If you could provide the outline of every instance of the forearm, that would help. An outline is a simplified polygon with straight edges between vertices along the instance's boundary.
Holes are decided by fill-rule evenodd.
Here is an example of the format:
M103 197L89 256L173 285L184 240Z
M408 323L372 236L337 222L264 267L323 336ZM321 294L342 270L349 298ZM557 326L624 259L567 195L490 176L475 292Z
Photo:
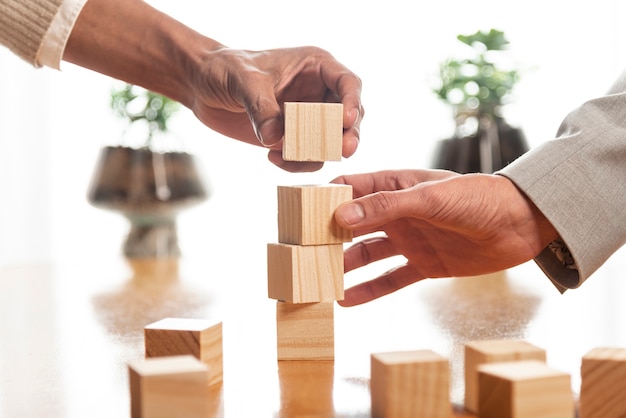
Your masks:
M563 263L559 263L546 249L537 261L550 277L566 288L577 287L603 264L626 240L626 213L623 209L626 202L623 185L626 178L626 166L623 161L626 150L626 122L623 115L626 104L626 92L614 94L588 102L570 114L563 123L557 140L547 142L501 171L505 175L511 179L528 195L555 227L571 254L575 263L575 270Z
M197 69L207 54L222 47L219 43L200 34L140 0L88 0L76 22L67 44L64 54L64 60L101 73L163 94L188 106L193 102L193 88L190 84L195 78Z

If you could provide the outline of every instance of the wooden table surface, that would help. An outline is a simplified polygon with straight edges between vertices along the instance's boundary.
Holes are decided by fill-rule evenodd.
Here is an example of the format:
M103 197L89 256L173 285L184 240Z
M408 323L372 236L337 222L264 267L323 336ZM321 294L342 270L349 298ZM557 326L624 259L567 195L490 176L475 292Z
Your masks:
M221 319L223 323L224 353L224 383L214 390L213 416L230 418L293 417L370 417L369 374L370 353L383 351L429 349L450 358L452 378L451 398L456 407L455 416L473 416L463 412L463 343L470 340L513 338L523 339L547 349L549 366L571 373L573 394L578 391L580 358L595 346L626 346L626 309L623 303L625 287L618 272L605 273L580 289L561 296L532 263L493 276L425 281L371 303L354 308L335 308L335 362L276 362L275 331L275 301L268 299L262 249L252 261L235 263L231 260L195 260L130 262L122 259L62 264L17 265L0 267L0 418L58 418L130 417L127 362L143 357L143 326L166 317ZM348 273L345 281L354 280Z

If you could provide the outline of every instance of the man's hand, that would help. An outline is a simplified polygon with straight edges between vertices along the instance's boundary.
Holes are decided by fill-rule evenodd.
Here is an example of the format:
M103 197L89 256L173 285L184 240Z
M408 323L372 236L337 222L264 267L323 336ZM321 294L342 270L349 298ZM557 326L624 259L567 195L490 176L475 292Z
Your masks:
M355 152L359 142L359 128L364 112L361 102L361 80L326 51L315 47L303 47L255 51L232 49L191 29L141 0L90 0L84 6L73 28L64 51L64 60L170 97L191 109L199 120L212 129L234 139L268 148L270 161L288 171L312 171L320 169L324 163L312 162L287 162L282 159L283 117L283 103L287 101L318 102L341 102L344 106L342 155L347 158Z
M318 102L340 102L344 104L342 156L349 157L356 151L359 141L359 127L364 111L360 101L361 85L360 79L332 57L328 52L314 46L262 51L247 51L227 49L218 49L207 56L205 69L200 73L197 99L192 109L200 120L217 131L236 139L269 148L269 160L286 171L314 171L322 167L323 163L313 162L287 162L282 159L282 140L284 133L283 103L291 101Z
M484 274L512 267L534 258L548 243L557 238L556 231L531 201L508 179L500 175L472 174L460 175L452 172L436 170L407 170L403 171L389 171L340 177L332 182L353 185L355 200L340 205L335 212L335 218L342 227L353 229L355 237L382 230L387 236L366 239L351 246L345 253L345 268L346 272L392 256L402 255L408 259L406 263L372 280L347 289L341 305L349 306L363 303L392 292L423 279Z

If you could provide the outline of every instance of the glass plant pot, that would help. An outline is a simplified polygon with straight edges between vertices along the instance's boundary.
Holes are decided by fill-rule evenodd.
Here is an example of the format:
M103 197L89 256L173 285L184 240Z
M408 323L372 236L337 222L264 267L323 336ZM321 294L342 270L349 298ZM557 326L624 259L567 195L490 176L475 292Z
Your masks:
M209 194L198 169L197 163L191 154L181 151L156 151L146 148L136 148L128 146L104 146L101 151L91 181L88 192L88 201L95 207L120 213L130 221L130 229L123 245L123 254L129 258L168 258L177 257L181 254L178 242L176 219L180 211L198 204L207 199Z

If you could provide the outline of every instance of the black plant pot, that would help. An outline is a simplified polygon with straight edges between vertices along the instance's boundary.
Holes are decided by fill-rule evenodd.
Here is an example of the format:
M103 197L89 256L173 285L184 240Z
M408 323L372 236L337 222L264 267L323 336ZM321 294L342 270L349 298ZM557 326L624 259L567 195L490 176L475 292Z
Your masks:
M204 201L208 196L208 192L201 177L194 156L185 152L158 152L145 148L134 148L122 146L107 146L101 150L88 192L88 200L94 207L119 212L130 221L130 230L123 246L123 254L130 258L167 258L178 257L180 253L177 234L176 219L180 211Z
M529 147L523 132L520 128L511 127L503 120L499 119L490 127L480 126L475 134L467 136L456 136L438 141L434 156L432 168L449 170L461 173L491 173L501 169L528 151Z

